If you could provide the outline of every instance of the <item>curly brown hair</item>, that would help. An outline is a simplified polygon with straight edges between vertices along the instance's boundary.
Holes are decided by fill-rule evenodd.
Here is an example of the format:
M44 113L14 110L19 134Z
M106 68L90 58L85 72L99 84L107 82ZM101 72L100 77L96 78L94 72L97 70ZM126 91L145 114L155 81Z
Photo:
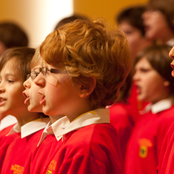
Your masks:
M80 83L86 86L89 82L89 79L92 78L96 79L96 86L93 92L89 97L91 109L95 109L101 107L113 104L117 98L118 94L120 88L124 82L130 70L131 66L131 59L127 41L123 32L117 29L111 30L100 20L92 22L85 20L79 20L66 24L48 35L41 45L40 48L40 54L43 60L47 63L56 67L61 63L65 68L72 79L74 83Z

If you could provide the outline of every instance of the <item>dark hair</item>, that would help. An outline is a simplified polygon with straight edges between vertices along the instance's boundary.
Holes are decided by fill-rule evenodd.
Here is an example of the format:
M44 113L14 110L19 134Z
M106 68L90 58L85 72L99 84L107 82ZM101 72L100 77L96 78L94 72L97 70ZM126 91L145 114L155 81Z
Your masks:
M19 75L20 75L24 82L26 79L27 74L29 74L31 70L30 69L30 62L35 52L35 49L26 47L15 47L17 48L12 48L8 49L1 55L0 60L0 71L1 71L7 62L12 59L15 59L15 65L13 65L17 68L15 69Z
M86 17L87 16L76 14L69 16L62 19L57 23L54 29L55 30L64 25L68 23L70 23L78 19L86 20L90 20Z
M117 101L115 102L120 102L120 101L125 103L129 103L128 102L127 100L130 95L133 83L133 70L132 68L128 75L123 85L120 89L120 90Z
M142 17L141 17L145 10L145 6L135 6L127 8L126 8L121 11L116 17L116 19L115 17L117 23L119 24L124 21L128 22L130 25L136 28L141 31L141 32L143 36L145 35L145 31L143 23Z
M10 22L3 22L1 23L0 24L0 42L2 42L6 48L19 47L24 47L28 46L28 37L24 30L18 25L14 23Z
M165 17L167 21L169 26L173 31L174 33L174 0L149 0L148 4L147 5L147 10L158 10L162 12Z
M171 75L172 68L171 68L170 64L172 60L169 56L169 51L170 51L172 47L167 45L153 45L151 46L146 48L139 52L135 60L134 64L138 63L143 57L147 58L148 61L155 70L165 79L170 82L171 93L173 93L174 95L174 91L173 87L174 79Z

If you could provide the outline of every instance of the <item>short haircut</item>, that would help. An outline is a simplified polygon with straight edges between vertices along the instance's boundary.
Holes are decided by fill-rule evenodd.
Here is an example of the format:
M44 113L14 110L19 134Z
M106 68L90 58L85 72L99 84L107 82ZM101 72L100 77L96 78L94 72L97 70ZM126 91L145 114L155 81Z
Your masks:
M31 73L30 72L30 62L35 52L35 49L26 47L15 47L17 48L12 48L8 49L1 55L0 60L0 71L2 70L5 65L9 60L13 59L17 60L15 62L15 70L17 74L19 74L23 81L27 80L26 79L27 74Z
M125 21L135 28L139 30L144 37L145 35L145 31L143 22L142 18L142 14L143 14L146 8L144 7L146 6L134 6L126 8L121 11L120 12L117 16L116 14L116 18L115 18L117 23L120 24L121 22L125 22Z
M89 79L93 78L96 79L96 86L93 92L89 97L91 109L102 107L113 104L117 98L120 88L123 84L128 74L131 67L131 59L129 50L127 40L123 32L117 29L110 31L102 21L96 21L92 22L85 20L77 20L71 23L64 25L55 31L49 34L43 42L40 47L40 52L41 56L47 63L56 67L60 62L64 65L69 75L72 79L74 83L80 83L84 85L88 85Z
M171 93L174 94L173 83L174 83L174 79L171 75L172 69L170 65L170 64L172 60L169 56L169 53L172 47L167 45L153 45L151 46L146 48L140 51L137 56L134 63L135 63L135 65L143 58L145 57L153 68L154 69L165 79L170 82Z
M148 4L147 5L147 11L148 9L151 10L158 10L162 12L165 17L167 22L169 26L173 31L174 34L174 1L172 0L149 0Z
M25 31L18 25L14 23L10 22L1 22L0 25L0 42L2 42L6 48L19 47L27 47L28 45L28 37Z
M42 59L40 57L39 47L37 47L34 55L31 61L30 66L31 69L38 65L41 65L42 63Z

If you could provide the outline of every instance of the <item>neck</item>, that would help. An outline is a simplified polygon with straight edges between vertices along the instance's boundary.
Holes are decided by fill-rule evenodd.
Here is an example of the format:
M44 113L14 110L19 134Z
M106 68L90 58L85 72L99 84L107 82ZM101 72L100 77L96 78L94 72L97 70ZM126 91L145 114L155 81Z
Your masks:
M66 115L58 115L56 116L49 116L50 120L51 120L51 124L52 124L61 118L65 116Z
M39 113L27 112L29 113L26 113L20 116L15 116L18 122L19 128L20 128L27 123L39 118L40 118L40 117Z

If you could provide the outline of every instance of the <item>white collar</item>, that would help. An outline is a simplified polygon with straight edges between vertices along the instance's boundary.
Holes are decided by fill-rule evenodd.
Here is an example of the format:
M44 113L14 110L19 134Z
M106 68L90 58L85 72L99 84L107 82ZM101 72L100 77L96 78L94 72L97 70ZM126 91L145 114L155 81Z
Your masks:
M0 131L7 127L8 127L16 123L17 123L17 121L15 117L10 115L7 115L7 116L3 118L0 122Z
M23 138L28 136L40 130L44 129L47 124L48 123L50 119L47 117L43 118L40 118L32 121L25 124L21 127L21 138Z
M158 113L160 112L168 109L171 108L171 107L173 103L173 99L169 98L165 99L164 99L154 104L149 104L145 107L144 111L146 111L143 113L149 112L151 109L151 111L153 114Z
M85 113L81 115L76 118L71 122L63 129L61 129L58 133L57 131L56 138L57 138L61 137L66 134L74 130L76 130L85 126L92 125L90 124L103 123L110 123L110 114L109 109L95 109L97 110L93 110Z
M46 137L46 136L50 134L54 134L58 142L62 137L61 136L57 137L56 135L60 133L58 132L61 131L63 129L70 123L67 117L65 116L59 119L55 122L52 124L51 123L51 122L48 123L45 128L43 132L42 133L41 137L37 146L39 146Z
M49 118L40 118L35 120L34 120L25 124L20 128L17 122L16 126L15 124L13 127L7 135L7 136L12 134L21 132L21 138L22 138L26 137L42 129L44 129L49 120Z

